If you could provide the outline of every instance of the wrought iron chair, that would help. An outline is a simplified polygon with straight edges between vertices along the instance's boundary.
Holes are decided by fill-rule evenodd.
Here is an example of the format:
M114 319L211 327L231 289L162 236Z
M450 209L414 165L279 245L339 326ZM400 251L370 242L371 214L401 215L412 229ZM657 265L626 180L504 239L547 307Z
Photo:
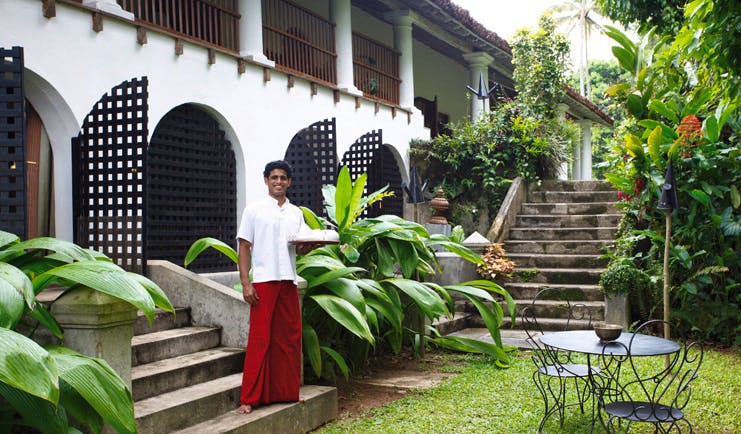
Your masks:
M566 407L577 406L583 414L585 404L592 395L592 378L599 374L599 368L575 362L571 353L555 349L542 344L539 339L544 333L543 323L538 321L537 314L544 304L549 305L553 308L564 310L565 322L553 331L568 331L579 321L582 328L590 328L592 321L591 311L584 303L576 302L582 295L571 290L558 288L545 288L538 293L529 305L522 309L521 314L522 325L527 335L527 341L532 350L532 359L537 369L533 373L533 379L544 401L545 411L537 432L541 432L546 422L552 415L557 413L559 418L559 428L563 428L564 415ZM570 403L566 402L567 385L573 381L578 401Z
M648 358L634 356L634 335L626 346L618 341L614 344L624 346L626 356L614 356L606 347L601 357L602 377L604 384L599 395L600 419L608 432L623 432L622 422L627 421L623 431L627 432L633 422L653 423L656 433L683 432L682 425L686 426L688 432L694 432L691 424L684 414L684 409L691 397L691 384L696 377L704 356L703 347L695 342L688 344L683 338L674 340L679 343L679 351L664 357L654 355L654 364L661 358L660 367L651 369ZM643 323L636 329L635 334L643 333L668 323L661 320L654 320ZM635 366L638 358L647 361L639 366Z

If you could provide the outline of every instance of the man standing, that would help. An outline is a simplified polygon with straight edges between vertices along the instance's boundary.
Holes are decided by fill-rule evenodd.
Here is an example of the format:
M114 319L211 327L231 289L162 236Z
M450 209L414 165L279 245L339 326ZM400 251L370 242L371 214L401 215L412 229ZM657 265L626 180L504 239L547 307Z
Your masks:
M305 225L301 210L290 202L285 194L291 183L292 167L284 161L274 161L267 164L263 173L269 196L249 205L244 210L237 236L239 245L239 269L244 299L250 306L250 322L248 343L245 358L240 404L235 412L243 414L250 413L256 406L276 402L295 402L300 400L299 394L301 374L301 316L296 281L295 262L296 248L287 244Z

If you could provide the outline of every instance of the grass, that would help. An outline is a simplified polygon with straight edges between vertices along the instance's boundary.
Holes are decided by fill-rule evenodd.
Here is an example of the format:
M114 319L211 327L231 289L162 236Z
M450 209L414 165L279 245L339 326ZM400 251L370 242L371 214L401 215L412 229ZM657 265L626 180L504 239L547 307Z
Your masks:
M339 420L319 429L317 433L481 433L485 432L508 433L535 433L543 413L542 400L532 380L533 364L527 352L520 352L509 369L499 369L488 359L476 356L447 355L448 369L460 373L434 388L418 391L407 397L371 411L354 420ZM741 419L737 417L741 410L741 355L737 352L706 350L703 364L693 385L691 399L685 410L687 417L693 424L695 433L741 433ZM567 409L563 430L559 429L557 418L551 417L545 427L544 432L551 433L559 432L574 433L588 432L590 417L583 415L576 409ZM638 433L653 432L650 424L634 424L629 431ZM646 364L664 363L662 358L654 358ZM605 430L598 425L594 432L601 433Z

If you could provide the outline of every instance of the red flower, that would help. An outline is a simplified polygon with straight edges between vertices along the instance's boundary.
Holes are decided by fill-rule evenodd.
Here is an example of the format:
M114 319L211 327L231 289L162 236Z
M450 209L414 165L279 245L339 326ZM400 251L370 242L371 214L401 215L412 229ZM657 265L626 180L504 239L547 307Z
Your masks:
M677 128L678 140L683 148L688 148L694 147L701 143L703 138L703 135L701 122L697 116L693 115L689 115L684 117ZM682 155L688 159L690 155L687 149L685 149Z

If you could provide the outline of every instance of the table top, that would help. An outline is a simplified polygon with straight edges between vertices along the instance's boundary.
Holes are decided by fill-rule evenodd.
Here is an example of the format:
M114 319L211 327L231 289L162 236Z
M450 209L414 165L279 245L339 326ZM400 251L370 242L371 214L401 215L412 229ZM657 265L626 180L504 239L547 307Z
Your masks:
M615 341L601 342L593 330L574 330L559 332L547 333L540 337L540 341L545 345L562 350L587 354L602 355L600 354L626 355L626 350L631 344L631 340L634 336L631 353L632 356L654 356L674 353L680 350L680 344L660 337L625 332Z

